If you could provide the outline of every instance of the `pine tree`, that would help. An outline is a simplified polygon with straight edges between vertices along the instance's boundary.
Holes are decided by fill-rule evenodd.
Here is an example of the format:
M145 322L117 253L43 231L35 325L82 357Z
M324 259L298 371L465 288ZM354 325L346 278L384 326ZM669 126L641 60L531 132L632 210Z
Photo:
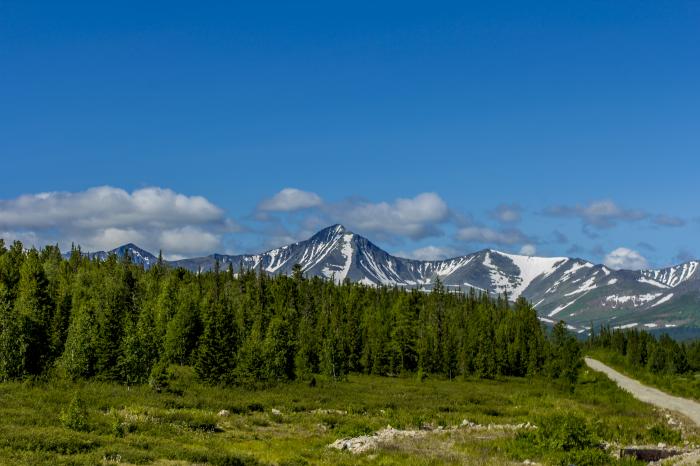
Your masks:
M268 327L266 337L263 345L263 349L266 371L265 378L271 380L290 380L295 377L294 358L295 353L289 325L282 317L278 316L273 318Z
M264 348L262 336L261 321L255 323L245 339L239 351L237 364L234 370L234 377L237 382L244 385L253 385L258 382L267 379L266 374L266 362L264 359Z
M0 283L0 382L20 378L24 375L25 370L24 365L23 356L26 352L24 336L21 331L18 318L13 309L9 299L9 292L4 283Z
M208 310L203 323L203 332L199 342L199 348L195 365L195 371L200 379L212 383L225 383L233 381L236 364L236 353L238 349L238 331L236 321L229 306L223 304L220 299L212 298L216 300L205 306ZM259 352L259 347L255 347L255 352Z
M164 354L167 361L183 365L191 363L191 358L196 348L197 342L201 333L201 323L198 312L196 302L192 297L192 290L189 287L182 289L179 295L176 314L168 323L164 343Z
M549 371L552 378L561 380L571 391L577 379L579 370L582 365L581 350L575 337L569 333L564 322L561 321L554 326L552 331L551 346L551 354L549 362Z
M63 352L58 362L59 366L67 377L71 379L92 377L95 373L95 364L96 342L95 337L97 325L93 308L89 303L85 302L80 304L78 308L73 310L65 344Z
M24 352L23 357L24 372L31 375L40 375L49 362L50 354L50 325L53 314L53 304L48 293L48 281L46 277L37 250L31 249L21 267L17 299L15 305L16 312L20 320L22 329L23 339L26 343L23 347Z

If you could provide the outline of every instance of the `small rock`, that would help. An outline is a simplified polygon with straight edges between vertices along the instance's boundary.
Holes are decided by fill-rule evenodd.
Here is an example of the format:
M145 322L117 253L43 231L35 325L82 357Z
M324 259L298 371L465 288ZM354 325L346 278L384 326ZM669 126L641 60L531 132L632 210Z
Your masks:
M230 412L228 410L222 409L222 410L218 412L218 416L222 417L226 417L230 415Z

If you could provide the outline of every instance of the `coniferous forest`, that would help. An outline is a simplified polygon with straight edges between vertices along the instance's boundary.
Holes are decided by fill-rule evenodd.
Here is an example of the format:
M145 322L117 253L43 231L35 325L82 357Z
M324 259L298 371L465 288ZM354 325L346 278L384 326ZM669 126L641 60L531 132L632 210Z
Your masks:
M601 327L598 333L591 335L587 344L591 349L608 349L625 359L626 363L635 368L643 368L654 374L665 374L674 375L691 373L700 371L700 340L679 343L666 334L662 334L658 339L646 331L635 329L611 329L607 327Z
M304 277L298 266L292 276L269 276L256 270L218 270L199 274L164 266L161 262L147 270L132 263L129 257L110 256L106 261L88 259L75 248L66 260L56 246L26 251L18 241L8 247L0 241L0 380L36 377L119 381L128 384L157 383L170 364L194 366L198 379L208 384L241 384L274 383L321 374L340 379L353 372L383 375L430 374L446 378L542 375L573 383L581 361L579 345L560 323L551 333L544 330L531 305L522 299L512 304L507 298L475 293L449 293L438 281L432 292L368 286Z

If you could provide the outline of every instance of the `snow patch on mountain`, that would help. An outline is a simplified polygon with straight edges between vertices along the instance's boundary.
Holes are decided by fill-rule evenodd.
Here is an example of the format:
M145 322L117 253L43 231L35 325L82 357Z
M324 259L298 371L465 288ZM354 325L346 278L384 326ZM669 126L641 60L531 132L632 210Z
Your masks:
M572 301L562 305L556 308L547 315L551 317L555 315L574 304L578 299L578 298Z
M687 281L693 277L697 271L700 262L696 261L691 261L680 265L656 270L645 270L640 272L643 276L664 284L670 287L675 287Z
M666 289L670 287L669 286L665 284L659 282L655 280L650 279L643 276L637 280L639 283L643 283L658 287L658 288L662 288Z
M339 278L341 283L347 276L352 264L353 249L352 244L353 234L346 234L343 236L344 242L341 251L345 257L346 261L340 274Z
M546 293L555 293L559 286L568 281L578 272L583 269L595 267L591 263L587 262L580 262L576 261L572 263L570 268L565 271L562 275L550 288L546 290Z
M595 284L596 278L594 273L594 276L590 277L577 289L569 293L566 293L565 296L572 296L578 294L596 289L597 285Z
M482 264L489 269L489 274L492 286L500 293L507 292L511 292L511 284L508 275L502 271L500 269L492 260L491 255L491 251L487 251Z
M651 306L652 308L663 304L669 301L673 298L674 294L675 293L670 293L657 301Z
M569 259L564 257L537 257L511 254L495 251L494 252L511 260L519 270L518 284L510 288L509 292L513 299L517 299L528 286L537 278L546 278L552 274Z
M626 304L630 304L634 307L638 307L643 305L660 297L664 293L646 293L648 294L634 295L627 295L623 296L617 295L606 296L605 303L611 304L613 308Z

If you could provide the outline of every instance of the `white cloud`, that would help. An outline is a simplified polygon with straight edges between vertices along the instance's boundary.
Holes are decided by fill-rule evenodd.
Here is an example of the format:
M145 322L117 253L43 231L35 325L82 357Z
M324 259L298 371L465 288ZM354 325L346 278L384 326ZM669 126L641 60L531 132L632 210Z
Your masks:
M289 212L308 208L321 206L323 202L320 196L315 193L304 191L294 188L284 188L272 197L261 202L258 208L263 211L280 212Z
M659 226L674 227L682 227L686 225L686 221L682 218L664 214L655 215L652 219L652 223L653 223Z
M106 186L92 188L81 192L53 192L25 195L9 200L0 200L0 228L13 228L39 229L65 226L66 221L79 228L135 227L147 223L157 222L165 227L179 225L183 223L200 223L220 221L223 217L223 211L201 196L186 196L163 188L147 188L136 190L130 193L122 189Z
M53 192L23 195L14 199L0 200L0 229L4 230L3 237L23 239L29 245L40 246L51 243L57 243L65 250L72 243L80 244L84 250L107 250L128 242L135 243L149 250L163 249L165 255L177 255L183 253L211 253L213 247L219 246L222 233L238 230L238 225L226 218L223 210L201 196L187 196L168 189L152 187L135 190L130 193L122 189L102 185L79 192Z
M332 215L348 226L364 232L377 232L405 236L416 239L436 234L438 233L436 225L446 221L450 214L446 203L435 193L423 193L411 198L400 198L391 203L387 202L372 203L368 202L350 202L332 207Z
M89 246L91 244L101 246L97 249L110 249L128 243L133 243L139 245L144 245L146 241L145 233L134 228L120 228L108 227L110 228L98 229L93 232L81 232L80 235L86 235L87 242L80 242L83 247Z
M520 254L528 256L534 256L536 253L536 246L532 244L526 244L522 246L520 250Z
M491 216L497 220L502 223L518 223L521 219L521 214L522 208L515 204L500 204L496 209L491 212Z
M397 252L395 256L419 260L442 260L455 257L459 254L455 249L448 247L442 247L430 245L425 247L419 248L409 252Z
M176 251L180 254L195 254L201 251L215 252L220 247L221 243L220 235L203 229L196 226L186 226L181 228L171 229L162 231L159 236L159 242L165 251Z
M636 270L643 269L648 267L648 261L639 252L623 247L619 247L605 256L604 263L607 267L617 270L619 269Z
M516 229L510 229L501 231L492 229L487 227L473 226L461 228L457 231L457 239L464 241L478 243L488 244L511 245L525 242L529 239L523 233Z
M583 224L601 228L611 228L621 221L635 221L642 220L648 217L647 213L637 210L623 208L619 206L614 202L610 200L601 200L592 202L587 205L565 206L557 206L551 207L545 210L545 214L556 217L576 217L582 220Z

